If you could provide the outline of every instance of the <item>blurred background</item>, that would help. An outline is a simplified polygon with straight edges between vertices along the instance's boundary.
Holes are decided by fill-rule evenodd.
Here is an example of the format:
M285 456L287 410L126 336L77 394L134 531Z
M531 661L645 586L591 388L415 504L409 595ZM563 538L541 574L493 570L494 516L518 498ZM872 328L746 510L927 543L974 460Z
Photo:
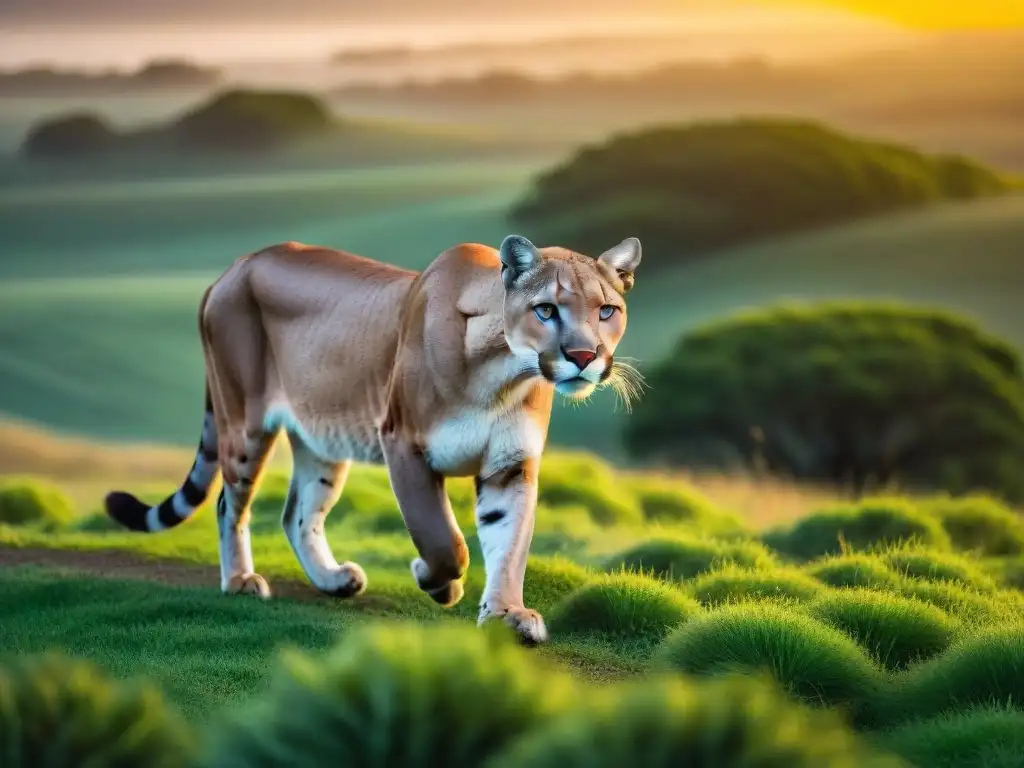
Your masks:
M649 385L630 416L605 392L583 408L556 405L551 445L591 450L618 464L779 476L821 482L852 492L896 485L960 493L982 488L1011 502L1024 500L1024 391L1018 352L1024 337L1024 34L1009 2L971 2L972 18L925 3L668 0L477 3L467 0L354 2L349 0L178 0L9 0L0 4L0 411L5 419L1 471L83 472L103 451L54 443L53 432L83 440L191 447L196 439L203 390L202 357L194 322L202 290L239 255L285 239L327 245L417 269L459 241L496 244L511 231L595 254L631 235L645 245L621 353L634 360Z

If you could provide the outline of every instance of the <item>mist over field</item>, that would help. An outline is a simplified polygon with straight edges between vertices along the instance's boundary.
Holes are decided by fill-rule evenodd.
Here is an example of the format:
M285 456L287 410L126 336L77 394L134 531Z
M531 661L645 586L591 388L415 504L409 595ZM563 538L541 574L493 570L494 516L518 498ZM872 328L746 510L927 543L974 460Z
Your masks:
M1024 473L1024 32L911 23L910 1L885 19L854 3L713 2L563 3L378 2L36 2L0 3L0 631L0 764L18 766L104 753L117 765L280 764L385 766L680 765L999 767L1024 766ZM203 426L204 360L196 319L203 292L239 257L288 240L327 246L419 271L459 242L498 246L510 232L593 256L631 236L643 243L618 358L636 367L632 407L607 388L580 404L557 398L540 474L536 517L515 633L543 613L550 641L524 650L474 627L487 582L482 531L502 516L467 476L444 485L470 557L455 603L441 608L409 575L416 549L386 467L355 463L348 477L309 484L338 491L320 528L339 563L365 568L363 594L317 587L283 531L299 499L288 441L278 440L256 494L239 518L271 601L253 600L223 575L222 482L197 491L196 442ZM203 495L181 526L147 535L124 529L104 497L121 487L137 494L146 524ZM302 649L273 677L281 648ZM144 694L122 682L137 675L154 687Z

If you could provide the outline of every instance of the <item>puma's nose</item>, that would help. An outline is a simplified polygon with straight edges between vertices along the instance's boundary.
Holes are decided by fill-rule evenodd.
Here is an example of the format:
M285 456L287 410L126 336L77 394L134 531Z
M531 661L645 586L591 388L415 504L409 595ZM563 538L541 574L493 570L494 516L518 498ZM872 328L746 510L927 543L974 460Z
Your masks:
M576 364L581 371L587 367L597 356L595 352L587 350L563 350L565 357L572 362Z

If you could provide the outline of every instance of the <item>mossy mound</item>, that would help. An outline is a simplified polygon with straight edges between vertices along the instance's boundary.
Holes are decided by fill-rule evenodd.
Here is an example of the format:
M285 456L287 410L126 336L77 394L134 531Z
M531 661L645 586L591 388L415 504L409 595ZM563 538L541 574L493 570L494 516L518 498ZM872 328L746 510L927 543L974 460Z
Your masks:
M623 525L640 525L643 521L643 513L636 498L618 483L616 476L610 465L589 454L574 452L564 452L544 457L540 469L538 501L547 506L554 507L579 505L588 509L595 522L602 526Z
M878 744L918 766L930 768L1019 768L1024 762L1024 711L1001 707L977 707L964 712L935 717L888 731L875 739Z
M702 574L685 585L685 590L704 605L715 606L725 603L756 599L773 599L800 602L812 599L824 589L823 585L798 569L783 567L764 569L750 569L730 565Z
M810 575L823 583L833 587L860 587L871 588L896 587L900 582L900 576L894 572L877 556L864 553L846 553L838 555L829 555L809 563L802 568Z
M881 674L862 648L844 633L824 623L787 608L766 603L753 603L722 608L693 619L668 636L655 658L654 666L693 675L716 675L733 672L749 673L767 671L789 693L810 704L839 707L857 716L867 711L880 687Z
M7 477L0 480L0 524L19 525L38 525L49 528L65 525L73 521L77 515L74 504L58 486L38 479L24 477Z
M565 636L580 635L598 635L658 642L677 626L701 613L701 608L694 600L675 588L657 580L636 574L623 573L599 577L567 597L555 607L550 618L551 633Z
M609 572L623 570L650 573L659 578L669 580L689 579L716 568L728 565L735 565L747 568L768 568L777 565L777 559L759 542L749 541L725 541L713 538L678 535L648 540L613 556L605 562L604 569Z
M957 635L959 624L936 607L915 599L866 589L843 589L823 594L805 607L809 615L842 631L854 640L885 668L893 670L905 668L916 662L934 657L948 648Z
M987 495L977 494L958 498L942 496L922 501L920 505L924 511L939 518L955 548L988 556L1024 555L1024 518L997 500Z
M877 555L892 570L906 577L934 581L954 582L981 592L993 592L999 587L994 579L984 572L975 562L949 552L941 552L914 546L903 546L886 549Z

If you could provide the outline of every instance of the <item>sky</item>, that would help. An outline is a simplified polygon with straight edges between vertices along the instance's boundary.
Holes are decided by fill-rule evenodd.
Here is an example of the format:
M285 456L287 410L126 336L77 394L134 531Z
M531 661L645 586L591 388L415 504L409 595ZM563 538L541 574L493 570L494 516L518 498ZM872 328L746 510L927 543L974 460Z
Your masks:
M141 0L0 0L0 66L48 65L131 68L155 56L181 56L208 63L256 60L319 59L342 47L406 44L440 44L451 41L549 37L569 34L689 31L726 44L730 34L749 40L752 29L769 36L780 30L802 34L811 44L816 37L841 30L868 38L876 35L882 45L900 27L954 28L1016 19L1024 25L1024 0L628 0L516 0L512 2L469 0Z

